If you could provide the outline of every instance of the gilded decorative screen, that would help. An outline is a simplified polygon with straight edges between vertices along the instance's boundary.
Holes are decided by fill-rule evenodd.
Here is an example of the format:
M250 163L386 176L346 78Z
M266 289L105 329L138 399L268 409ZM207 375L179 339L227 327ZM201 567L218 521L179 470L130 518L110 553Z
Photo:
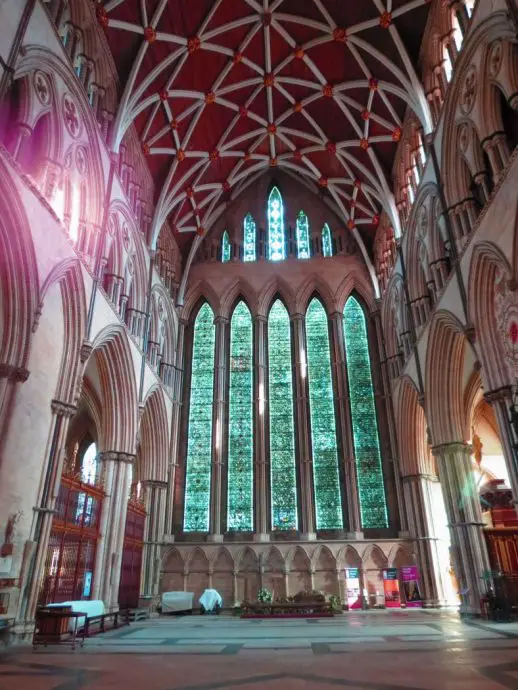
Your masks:
M212 430L215 340L214 314L206 302L201 308L195 321L192 360L192 373L191 377L186 477L184 517L184 532L209 532L209 517L211 484Z
M349 382L349 389L355 456L356 461L362 526L364 528L382 528L388 526L388 520L376 414L366 320L362 307L354 297L349 297L344 310L344 331Z
M234 311L231 322L229 394L228 470L228 480L227 527L228 531L253 531L253 326L250 311L244 302L240 301Z

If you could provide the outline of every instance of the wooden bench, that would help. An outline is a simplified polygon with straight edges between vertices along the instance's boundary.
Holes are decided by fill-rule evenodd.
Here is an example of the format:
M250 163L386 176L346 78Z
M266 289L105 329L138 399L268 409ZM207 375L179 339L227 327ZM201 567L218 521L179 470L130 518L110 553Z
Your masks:
M309 616L314 617L320 616L325 617L331 617L334 615L332 607L330 603L325 601L306 601L304 602L266 603L259 602L249 603L243 606L242 618L263 617L305 617Z
M74 650L79 639L83 647L85 635L84 628L79 628L79 618L85 618L85 612L74 612L66 610L42 608L37 611L32 643L35 650L37 646L60 645L70 645ZM70 621L73 621L72 629L70 629Z

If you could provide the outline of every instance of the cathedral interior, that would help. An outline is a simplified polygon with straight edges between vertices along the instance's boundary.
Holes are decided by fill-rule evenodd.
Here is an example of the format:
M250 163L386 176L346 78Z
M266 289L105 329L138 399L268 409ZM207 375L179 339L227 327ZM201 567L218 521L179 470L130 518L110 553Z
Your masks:
M145 607L155 616L164 593L219 591L226 611L268 589L279 600L314 590L347 602L346 572L357 571L363 609L384 608L386 572L416 567L423 608L448 608L476 618L491 587L516 611L518 604L518 114L518 4L513 0L34 0L1 0L0 5L0 615L20 637L32 630L39 609L52 603L101 600L107 612Z

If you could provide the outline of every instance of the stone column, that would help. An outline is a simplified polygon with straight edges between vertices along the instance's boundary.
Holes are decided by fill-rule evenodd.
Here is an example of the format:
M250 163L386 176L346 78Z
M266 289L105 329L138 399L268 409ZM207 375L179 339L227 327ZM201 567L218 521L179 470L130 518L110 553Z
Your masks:
M467 613L476 614L480 612L480 600L485 592L484 575L489 571L489 563L483 528L479 496L475 485L472 471L470 446L462 442L439 445L432 450L437 458L438 471L443 492L451 536L453 565L460 587L463 604L462 609Z
M25 556L22 568L21 596L18 608L18 619L34 620L41 582L44 572L48 542L52 526L53 515L60 484L63 466L65 444L70 420L76 412L76 406L54 399L51 404L52 416L49 437L49 449L44 464L43 479L37 504L34 508L34 519L30 539L25 546Z
M212 467L211 490L210 525L209 541L221 542L223 538L224 527L222 523L222 505L223 467L226 466L224 434L228 410L227 390L228 336L229 319L219 316L215 320L215 366L213 412L212 445Z
M147 480L143 482L144 502L147 513L144 544L141 589L141 594L146 597L152 597L158 595L158 582L160 571L160 549L164 534L167 482Z
M501 443L512 490L513 500L515 507L518 513L518 436L515 437L509 418L509 408L512 403L512 389L511 386L488 392L484 395L485 400L490 403L494 411L499 430L499 436Z
M180 449L179 442L179 438L181 419L181 414L183 402L185 331L188 323L183 319L179 320L176 354L176 364L174 370L174 377L172 387L172 394L173 406L171 420L171 433L170 458L168 470L168 486L166 507L165 530L165 534L172 534L173 528L173 514L176 476L176 472L179 462L179 455Z
M13 401L18 385L25 382L29 376L29 371L24 368L5 363L0 363L0 439L5 438L7 430L7 424L10 411L13 406Z
M438 483L438 478L422 474L408 475L402 478L404 499L409 523L409 532L415 543L417 560L420 570L425 606L434 607L445 603L444 585L441 575L438 547L438 539L434 530L432 484Z
M296 428L298 459L298 469L300 480L300 498L301 514L300 518L301 538L308 541L316 539L312 457L311 450L311 442L309 420L309 411L306 344L305 331L305 317L302 313L290 316L293 328L293 358L295 389Z
M93 591L93 598L102 600L107 611L118 610L118 597L125 527L132 472L132 468L135 458L133 454L109 451L101 453L99 457L102 463L102 476L104 484L105 495L102 508L100 530L101 537L98 543L95 567Z
M267 437L265 423L265 415L267 380L266 362L267 358L267 344L266 340L267 326L267 319L263 316L255 316L254 321L254 366L255 370L254 385L254 434L255 438L254 451L254 538L258 541L269 541L270 521L269 517L270 503L270 486L267 461L268 454L267 445Z
M335 394L335 408L337 415L337 429L345 487L343 498L345 502L344 513L346 520L348 532L347 539L359 539L364 537L361 531L361 520L356 471L351 417L349 403L348 384L344 332L343 331L343 312L334 312L331 316L331 343L333 382L333 386Z

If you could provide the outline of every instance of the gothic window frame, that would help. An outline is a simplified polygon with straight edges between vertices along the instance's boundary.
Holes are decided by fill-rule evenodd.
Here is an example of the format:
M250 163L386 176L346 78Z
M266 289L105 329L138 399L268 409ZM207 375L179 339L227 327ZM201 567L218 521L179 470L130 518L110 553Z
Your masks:
M227 229L225 229L223 233L221 238L220 253L220 259L221 263L226 263L230 262L231 258L232 251L232 247Z
M278 185L274 184L269 191L267 200L266 209L268 233L267 239L268 251L268 260L274 262L283 261L287 259L286 234L286 227L284 213L285 209L283 196ZM278 195L280 203L280 214L278 227L274 227L277 225L274 213L278 209L272 208L272 196ZM274 237L271 236L275 233Z
M253 216L249 211L243 219L243 262L246 263L257 261L257 226ZM247 224L249 223L253 224L253 230L247 230ZM248 231L251 234L247 237ZM252 232L253 234L253 240L252 237Z
M309 221L307 214L301 209L297 215L296 224L296 241L297 259L302 260L311 259L311 237Z

